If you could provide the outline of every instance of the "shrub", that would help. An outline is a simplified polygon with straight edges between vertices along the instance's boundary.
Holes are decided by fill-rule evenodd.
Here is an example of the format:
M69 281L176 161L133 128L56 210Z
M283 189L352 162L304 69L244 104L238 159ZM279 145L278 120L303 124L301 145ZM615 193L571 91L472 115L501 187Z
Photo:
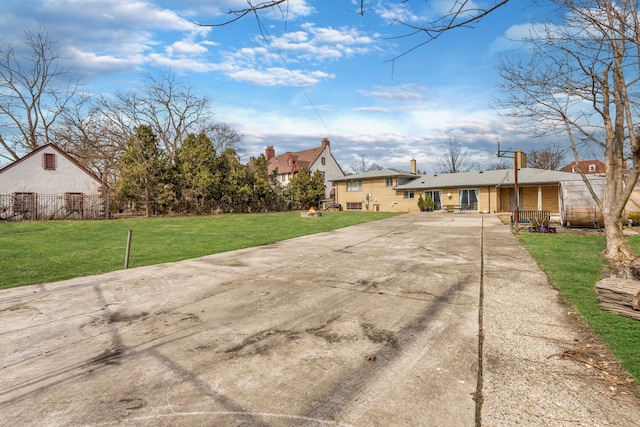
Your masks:
M628 219L632 221L633 225L636 225L640 224L640 212L629 212L628 215Z

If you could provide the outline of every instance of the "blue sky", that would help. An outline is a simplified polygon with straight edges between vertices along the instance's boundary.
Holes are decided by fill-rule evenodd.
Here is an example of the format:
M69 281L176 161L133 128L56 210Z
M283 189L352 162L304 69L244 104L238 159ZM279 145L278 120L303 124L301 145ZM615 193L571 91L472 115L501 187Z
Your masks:
M87 0L4 0L0 20L0 40L21 42L24 28L44 26L76 74L84 76L85 90L103 94L140 89L145 74L172 71L196 93L211 98L215 120L231 125L241 134L248 157L263 153L267 145L274 145L277 154L320 146L322 138L329 137L333 154L347 173L351 163L362 158L385 167L408 169L411 158L417 159L419 169L433 174L435 158L451 138L461 144L479 164L495 163L496 141L500 140L502 149L542 148L548 141L565 145L565 140L533 140L490 107L498 93L498 65L500 57L508 54L513 46L507 39L520 36L532 25L545 22L545 11L521 1L514 0L473 27L457 30L411 52L406 52L424 41L421 36L398 38L409 31L391 20L395 17L419 26L443 11L452 0L366 1L367 12L362 16L357 13L360 0L289 0L286 16L274 11L260 12L263 33L253 15L223 27L201 27L194 23L215 24L229 19L228 10L245 7L246 0L183 1ZM475 0L481 7L492 1Z

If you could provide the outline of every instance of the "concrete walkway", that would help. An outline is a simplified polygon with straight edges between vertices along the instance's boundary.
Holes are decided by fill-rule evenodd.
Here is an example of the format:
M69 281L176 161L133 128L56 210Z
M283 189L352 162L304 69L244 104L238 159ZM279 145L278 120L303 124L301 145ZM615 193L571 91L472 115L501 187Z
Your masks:
M397 426L494 426L501 425L640 426L640 398L589 358L605 351L592 343L583 327L508 229L493 215L428 213L406 215L240 251L54 283L0 291L0 411L4 425L251 426Z

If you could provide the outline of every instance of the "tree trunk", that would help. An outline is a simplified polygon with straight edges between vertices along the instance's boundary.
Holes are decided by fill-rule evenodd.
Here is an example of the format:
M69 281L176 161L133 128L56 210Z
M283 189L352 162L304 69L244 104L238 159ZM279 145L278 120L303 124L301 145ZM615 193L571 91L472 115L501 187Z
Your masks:
M606 248L603 255L610 264L618 268L624 268L629 267L636 257L631 249L627 240L623 233L623 224L622 219L618 216L604 215L604 221L606 241Z

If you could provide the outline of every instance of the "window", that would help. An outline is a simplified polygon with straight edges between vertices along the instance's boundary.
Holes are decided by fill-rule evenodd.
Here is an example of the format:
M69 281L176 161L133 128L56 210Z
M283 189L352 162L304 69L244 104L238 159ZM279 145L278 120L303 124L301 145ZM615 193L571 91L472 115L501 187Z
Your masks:
M362 182L360 181L348 181L347 184L347 191L349 192L358 191L362 191Z
M589 164L588 168L589 172L596 172L596 165L594 164Z
M389 187L393 187L393 178L386 178L386 186Z
M326 165L326 158L324 157L321 158L321 163L322 165Z
M20 213L22 214L33 211L35 207L35 193L14 193L13 202L13 209L15 213Z
M405 191L404 194L404 199L414 199L414 192L412 191Z
M362 210L362 203L360 202L347 202L346 205L346 209L349 210Z
M479 190L475 189L463 189L459 191L459 204L461 210L467 210L478 211L478 196Z
M78 212L82 213L83 209L83 193L65 193L65 197L67 212L71 213Z
M56 168L56 158L55 154L49 153L45 153L43 157L44 169L47 170L55 170Z
M441 202L442 195L441 190L428 190L424 192L425 196L430 195L434 203L434 210L441 210L442 208L442 200Z

